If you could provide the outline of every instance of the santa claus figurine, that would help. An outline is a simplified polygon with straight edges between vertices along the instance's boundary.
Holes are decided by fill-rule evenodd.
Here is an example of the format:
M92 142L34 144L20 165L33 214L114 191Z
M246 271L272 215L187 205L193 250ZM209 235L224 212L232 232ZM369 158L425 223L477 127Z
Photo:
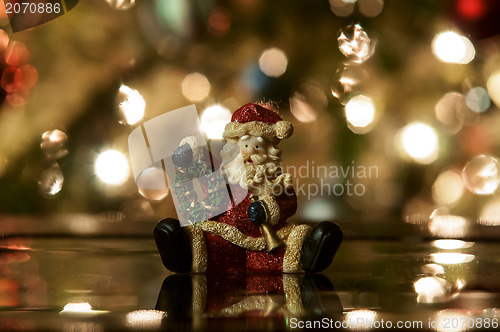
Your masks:
M283 121L277 112L267 107L256 104L246 104L233 113L230 123L226 125L223 135L229 145L239 146L239 156L243 159L244 168L228 159L231 149L225 149L221 152L223 171L226 180L231 186L231 199L226 212L194 224L182 227L178 220L170 218L160 221L154 231L155 240L165 268L178 273L222 273L245 272L287 273L320 272L329 266L343 238L342 232L337 224L327 221L318 224L314 229L308 225L288 222L289 218L295 214L297 206L297 198L294 191L290 174L282 173L280 141L290 137L294 130L289 122ZM192 152L184 146L173 157L173 164L192 158Z

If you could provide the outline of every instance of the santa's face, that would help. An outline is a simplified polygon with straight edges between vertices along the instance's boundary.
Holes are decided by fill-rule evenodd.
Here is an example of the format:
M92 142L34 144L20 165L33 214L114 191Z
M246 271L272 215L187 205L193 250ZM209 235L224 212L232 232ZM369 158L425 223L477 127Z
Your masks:
M268 150L272 147L272 143L268 140L262 137L255 136L249 135L245 135L239 138L237 143L240 149L240 151L246 165L250 164L257 165L264 164L268 159Z

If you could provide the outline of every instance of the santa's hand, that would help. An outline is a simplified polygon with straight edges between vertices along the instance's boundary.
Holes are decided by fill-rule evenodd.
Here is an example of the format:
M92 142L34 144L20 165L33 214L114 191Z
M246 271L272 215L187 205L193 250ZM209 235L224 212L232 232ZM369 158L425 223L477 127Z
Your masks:
M262 201L258 201L251 203L248 208L247 211L248 216L251 222L257 225L261 225L263 223L267 220L267 215L266 210L264 205Z

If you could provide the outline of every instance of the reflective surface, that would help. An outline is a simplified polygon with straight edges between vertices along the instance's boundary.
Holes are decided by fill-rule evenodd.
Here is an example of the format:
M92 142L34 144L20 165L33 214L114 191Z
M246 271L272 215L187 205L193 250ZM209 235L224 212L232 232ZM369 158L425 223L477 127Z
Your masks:
M39 234L35 237L7 237L0 240L0 325L3 330L23 331L42 330L88 331L127 330L222 330L287 330L307 322L319 321L330 324L343 324L344 328L355 330L362 327L348 324L387 321L421 322L424 330L444 330L445 318L456 317L466 322L492 322L500 317L500 311L496 306L499 302L500 244L484 241L433 240L416 237L390 241L357 240L347 238L341 247L332 265L323 275L260 275L216 277L201 275L173 275L163 268L152 239L144 232L136 236L120 231L120 235L89 236L85 238ZM151 223L141 223L144 231ZM121 228L126 229L128 224L121 222ZM435 327L428 325L436 321Z

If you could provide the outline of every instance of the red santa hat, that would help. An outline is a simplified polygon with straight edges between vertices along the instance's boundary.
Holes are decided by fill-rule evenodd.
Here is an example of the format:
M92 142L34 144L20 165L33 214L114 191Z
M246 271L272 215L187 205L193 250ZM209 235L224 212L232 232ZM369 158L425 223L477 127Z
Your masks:
M282 120L278 113L257 104L250 103L243 106L234 112L231 119L231 122L226 125L223 135L224 138L238 138L245 135L262 136L273 138L284 139L290 137L293 132L293 127L290 122Z

